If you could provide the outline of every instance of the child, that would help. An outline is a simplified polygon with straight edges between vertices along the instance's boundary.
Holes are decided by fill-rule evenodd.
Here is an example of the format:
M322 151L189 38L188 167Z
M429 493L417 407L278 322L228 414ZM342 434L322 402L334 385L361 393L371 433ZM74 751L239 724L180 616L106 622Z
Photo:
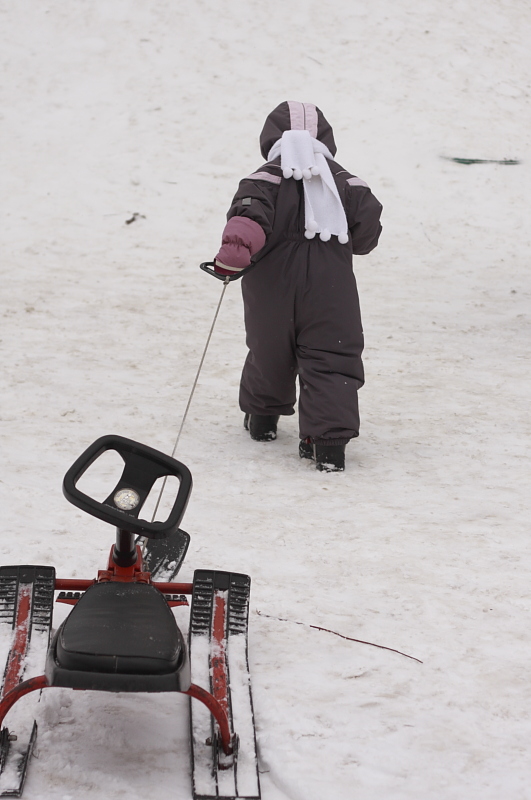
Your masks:
M352 268L352 254L366 255L376 247L381 230L379 221L382 208L364 181L350 174L332 159L336 152L332 129L320 110L310 103L282 102L267 118L260 137L261 152L267 163L241 181L228 213L221 247L215 259L217 273L233 274L253 264L258 265L242 278L242 286L248 353L240 383L240 407L245 414L245 425L254 441L275 440L279 415L293 415L296 398L296 375L300 385L299 407L300 457L314 459L319 470L336 471L344 470L346 444L359 433L358 390L365 382L362 362L363 336L356 283Z

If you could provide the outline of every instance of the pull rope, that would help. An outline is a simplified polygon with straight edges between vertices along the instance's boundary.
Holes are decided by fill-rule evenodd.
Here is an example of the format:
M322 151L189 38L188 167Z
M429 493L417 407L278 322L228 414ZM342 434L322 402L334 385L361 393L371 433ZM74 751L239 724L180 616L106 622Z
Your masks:
M209 333L190 394L181 423L173 449L170 457L174 457L179 441L191 404L208 348L226 289L230 281L228 277L224 280L222 290ZM166 484L168 476L165 475L161 488L152 517L151 522L154 522ZM145 537L142 545L144 551L147 541Z

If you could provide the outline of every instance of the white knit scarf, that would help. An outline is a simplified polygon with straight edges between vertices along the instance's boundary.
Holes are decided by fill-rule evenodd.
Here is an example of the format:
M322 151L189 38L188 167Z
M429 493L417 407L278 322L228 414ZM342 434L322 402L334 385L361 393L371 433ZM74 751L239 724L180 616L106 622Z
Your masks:
M346 244L349 239L348 226L344 208L339 196L338 190L326 159L332 160L333 156L324 144L311 136L307 130L290 130L284 132L281 138L273 146L268 155L268 161L274 160L280 153L283 176L287 179L303 180L305 204L305 237L311 239L318 233L322 241L327 241L335 234L341 244Z

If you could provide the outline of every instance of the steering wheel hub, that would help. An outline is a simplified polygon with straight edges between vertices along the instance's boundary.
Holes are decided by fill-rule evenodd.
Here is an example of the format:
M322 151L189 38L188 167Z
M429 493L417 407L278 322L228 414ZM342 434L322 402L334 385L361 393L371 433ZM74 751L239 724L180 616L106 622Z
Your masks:
M116 506L123 511L130 511L137 507L140 501L140 495L134 489L124 488L116 492L113 499Z

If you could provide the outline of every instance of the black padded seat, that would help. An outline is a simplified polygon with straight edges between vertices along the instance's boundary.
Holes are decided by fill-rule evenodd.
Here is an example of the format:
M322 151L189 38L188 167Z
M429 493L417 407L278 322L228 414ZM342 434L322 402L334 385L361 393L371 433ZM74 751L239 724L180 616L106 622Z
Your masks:
M162 594L155 587L145 584L107 582L94 584L86 591L73 609L60 630L57 639L56 659L60 667L69 670L81 670L87 672L158 675L175 671L183 654L184 642L173 615Z

